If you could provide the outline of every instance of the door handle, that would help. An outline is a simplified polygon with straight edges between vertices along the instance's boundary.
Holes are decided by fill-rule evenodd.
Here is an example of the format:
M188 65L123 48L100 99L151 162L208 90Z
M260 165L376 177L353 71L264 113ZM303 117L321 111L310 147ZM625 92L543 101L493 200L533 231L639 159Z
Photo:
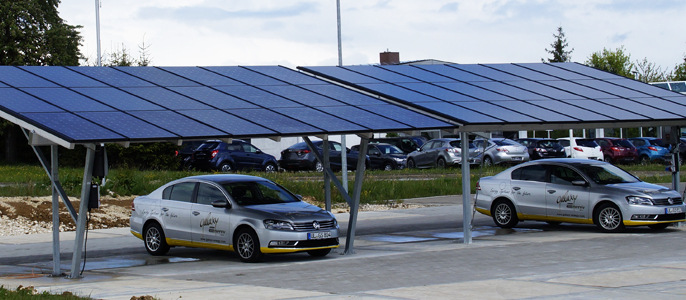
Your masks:
M513 187L512 189L516 191L520 190L522 188L518 187Z
M162 211L167 212L169 209L165 207L161 209Z
M548 190L546 191L550 194L553 194L557 191L555 190Z
M201 213L197 211L193 211L192 214L195 216L199 215Z

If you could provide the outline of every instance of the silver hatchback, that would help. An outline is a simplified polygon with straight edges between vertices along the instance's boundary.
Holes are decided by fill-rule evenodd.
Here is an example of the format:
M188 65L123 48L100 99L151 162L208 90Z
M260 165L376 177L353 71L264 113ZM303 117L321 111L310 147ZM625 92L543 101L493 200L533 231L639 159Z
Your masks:
M482 159L484 165L489 166L496 164L507 163L511 164L524 162L530 160L529 152L527 147L513 140L504 138L493 138L488 140L480 139L474 140L474 143L478 149L483 150Z
M475 207L479 212L492 217L497 226L508 228L514 227L519 221L530 220L546 221L552 224L563 222L590 224L595 224L604 232L620 232L627 226L648 226L654 229L665 229L670 223L686 221L686 207L679 193L668 188L644 182L623 170L606 162L583 159L572 159L562 158L538 160L512 167L496 175L481 178L477 184Z
M184 178L167 183L148 195L134 198L130 223L131 234L143 240L146 250L153 255L165 255L171 246L186 246L235 251L242 261L249 262L259 261L264 253L281 253L306 252L313 256L324 256L339 245L339 227L335 218L331 213L316 206L303 202L295 195L271 181L260 177L241 175L205 175Z

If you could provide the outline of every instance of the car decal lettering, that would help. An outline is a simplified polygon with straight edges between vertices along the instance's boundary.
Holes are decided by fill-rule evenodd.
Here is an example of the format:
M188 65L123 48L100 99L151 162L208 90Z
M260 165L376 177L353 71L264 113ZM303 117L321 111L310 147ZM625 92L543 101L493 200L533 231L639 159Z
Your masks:
M215 235L225 236L226 232L225 230L218 229L217 226L219 222L219 218L217 217L212 217L211 213L209 213L205 218L201 219L200 223L200 227L203 228L203 232L206 226L207 227L207 231L208 233L212 233ZM220 242L222 241L207 239L204 237L200 239L211 242Z
M560 204L562 203L566 203L570 202L573 203L577 200L578 196L579 195L571 195L570 196L569 191L566 191L564 195L562 195L557 198L556 203Z

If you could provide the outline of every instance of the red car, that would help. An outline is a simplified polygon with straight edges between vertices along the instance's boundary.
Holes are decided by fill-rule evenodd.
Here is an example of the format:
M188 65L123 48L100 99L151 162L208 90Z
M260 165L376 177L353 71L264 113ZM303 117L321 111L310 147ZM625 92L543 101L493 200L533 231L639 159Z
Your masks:
M626 139L605 137L606 138L596 138L595 141L600 145L604 155L604 161L615 164L618 163L632 163L637 162L638 158L638 153L637 149L631 142Z

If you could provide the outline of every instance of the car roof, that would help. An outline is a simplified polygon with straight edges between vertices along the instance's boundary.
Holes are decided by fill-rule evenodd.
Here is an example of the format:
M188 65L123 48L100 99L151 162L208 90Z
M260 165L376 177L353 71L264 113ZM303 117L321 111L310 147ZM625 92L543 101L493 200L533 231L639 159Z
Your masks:
M210 181L218 183L234 182L257 181L268 181L268 179L256 176L245 175L237 174L212 174L208 175L200 175L185 177L178 180L195 180Z
M517 165L520 166L533 165L537 164L550 163L558 163L574 165L575 164L586 164L590 165L599 164L608 164L608 163L598 160L587 159L577 158L548 158L546 159L541 159L527 162Z

